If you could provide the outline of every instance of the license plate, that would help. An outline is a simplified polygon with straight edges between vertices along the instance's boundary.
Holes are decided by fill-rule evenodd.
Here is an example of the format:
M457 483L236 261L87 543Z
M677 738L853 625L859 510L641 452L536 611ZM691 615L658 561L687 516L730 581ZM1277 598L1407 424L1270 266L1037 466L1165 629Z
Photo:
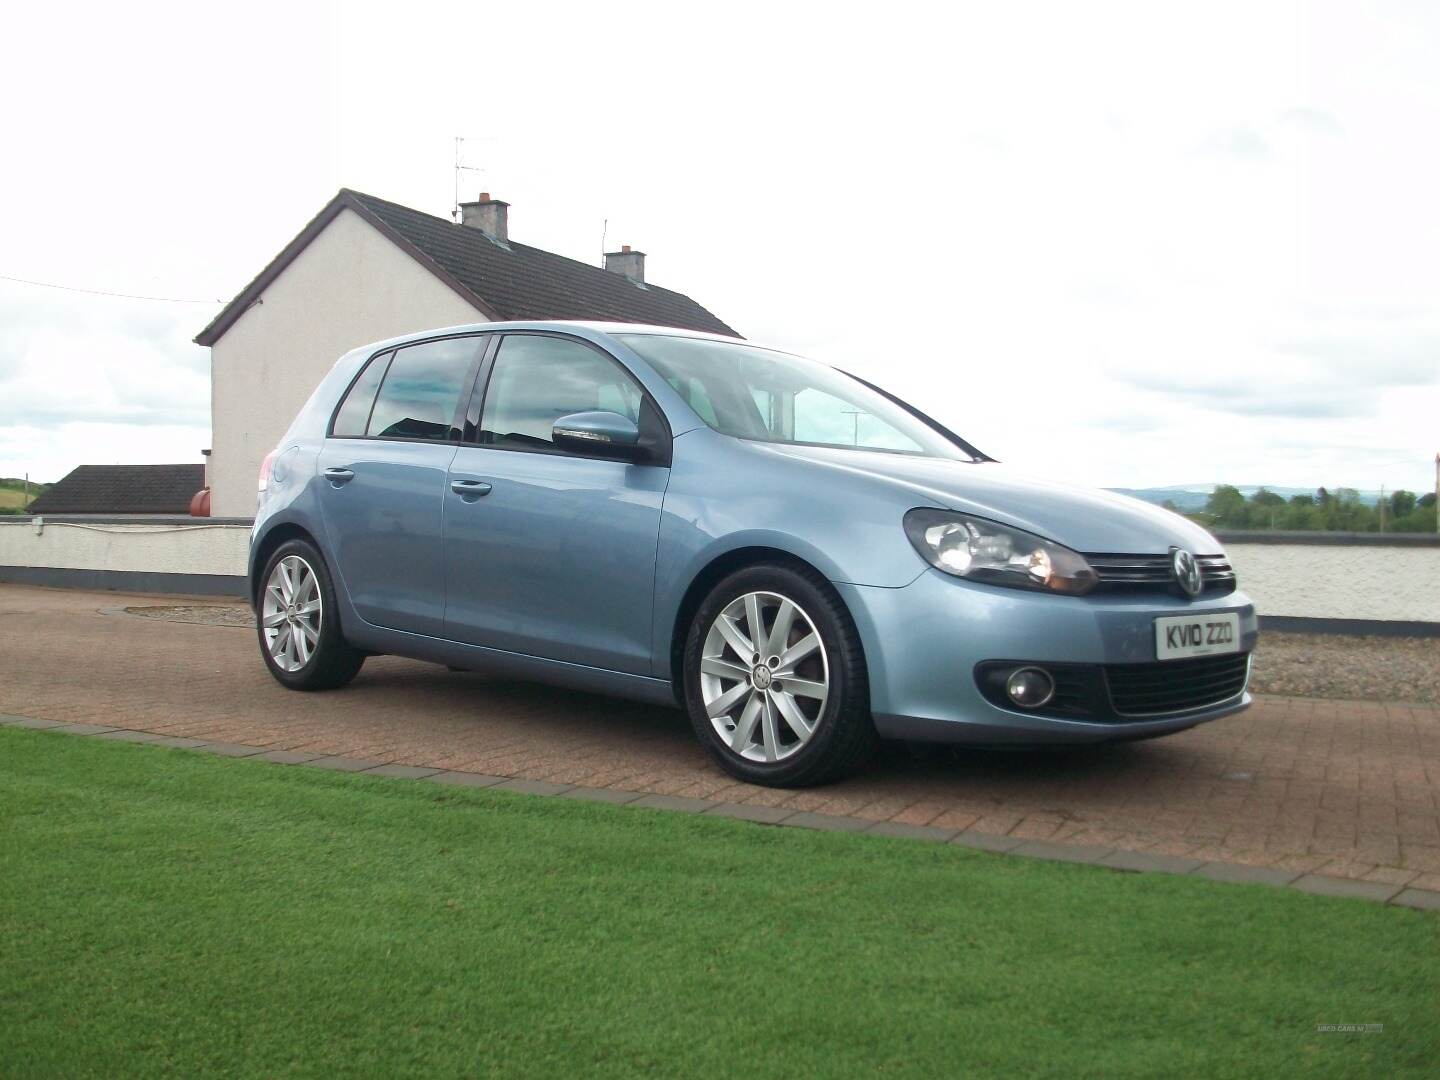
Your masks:
M1154 622L1157 660L1166 660L1232 653L1240 650L1240 614L1232 613L1203 616L1180 616L1156 618Z

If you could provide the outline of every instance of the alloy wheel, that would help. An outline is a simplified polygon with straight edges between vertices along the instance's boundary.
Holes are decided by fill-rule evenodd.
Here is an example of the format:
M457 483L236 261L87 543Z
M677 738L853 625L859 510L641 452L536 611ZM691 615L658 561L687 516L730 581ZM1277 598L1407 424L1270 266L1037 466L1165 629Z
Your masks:
M724 607L711 625L702 650L699 675L701 696L713 728L732 752L749 761L770 763L782 761L801 750L816 732L829 692L829 659L814 623L798 604L777 593L760 591L743 594Z
M297 672L308 663L319 644L323 612L318 580L312 567L299 555L287 555L275 564L264 591L261 614L261 624L266 648L272 661L284 672Z

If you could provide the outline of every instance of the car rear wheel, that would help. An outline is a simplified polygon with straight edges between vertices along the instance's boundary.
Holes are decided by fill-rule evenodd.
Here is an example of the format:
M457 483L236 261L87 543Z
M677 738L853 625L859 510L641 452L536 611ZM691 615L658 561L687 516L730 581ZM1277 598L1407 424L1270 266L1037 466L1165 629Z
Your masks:
M685 703L698 737L728 772L749 782L786 787L808 786L837 780L859 769L873 753L878 741L869 711L868 680L860 641L843 603L819 574L779 564L750 567L731 574L715 586L697 610L686 641L684 672Z
M257 600L257 630L263 658L274 679L291 689L305 691L332 689L348 684L364 663L364 654L350 647L341 634L334 591L325 563L313 546L298 539L281 545L272 555L264 570L263 586Z

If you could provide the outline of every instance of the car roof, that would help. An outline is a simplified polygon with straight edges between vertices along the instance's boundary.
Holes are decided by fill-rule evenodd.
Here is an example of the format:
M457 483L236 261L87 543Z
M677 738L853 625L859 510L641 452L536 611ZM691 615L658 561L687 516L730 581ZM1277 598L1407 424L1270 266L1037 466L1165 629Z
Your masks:
M580 336L594 338L622 334L643 334L690 338L735 344L756 344L732 336L650 324L571 320L523 320L518 321L470 323L417 331L371 343L353 351L367 354L417 341L458 334L523 330L551 331L576 333Z

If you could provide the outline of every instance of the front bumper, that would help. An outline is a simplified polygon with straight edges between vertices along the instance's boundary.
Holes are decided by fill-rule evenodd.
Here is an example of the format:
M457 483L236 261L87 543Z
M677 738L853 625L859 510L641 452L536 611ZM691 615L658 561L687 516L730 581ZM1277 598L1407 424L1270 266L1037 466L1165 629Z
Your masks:
M1241 592L1193 601L1165 595L1101 594L1078 598L970 583L929 568L907 587L891 589L836 583L862 637L870 679L872 711L879 734L888 738L998 746L1090 743L1151 737L1177 731L1245 709L1252 702L1248 692L1212 706L1150 718L1086 720L1040 715L994 704L981 693L975 674L977 665L992 660L1021 660L1037 663L1102 665L1155 663L1153 619L1162 615L1238 612L1241 623L1241 651L1253 652L1259 633L1254 604Z

